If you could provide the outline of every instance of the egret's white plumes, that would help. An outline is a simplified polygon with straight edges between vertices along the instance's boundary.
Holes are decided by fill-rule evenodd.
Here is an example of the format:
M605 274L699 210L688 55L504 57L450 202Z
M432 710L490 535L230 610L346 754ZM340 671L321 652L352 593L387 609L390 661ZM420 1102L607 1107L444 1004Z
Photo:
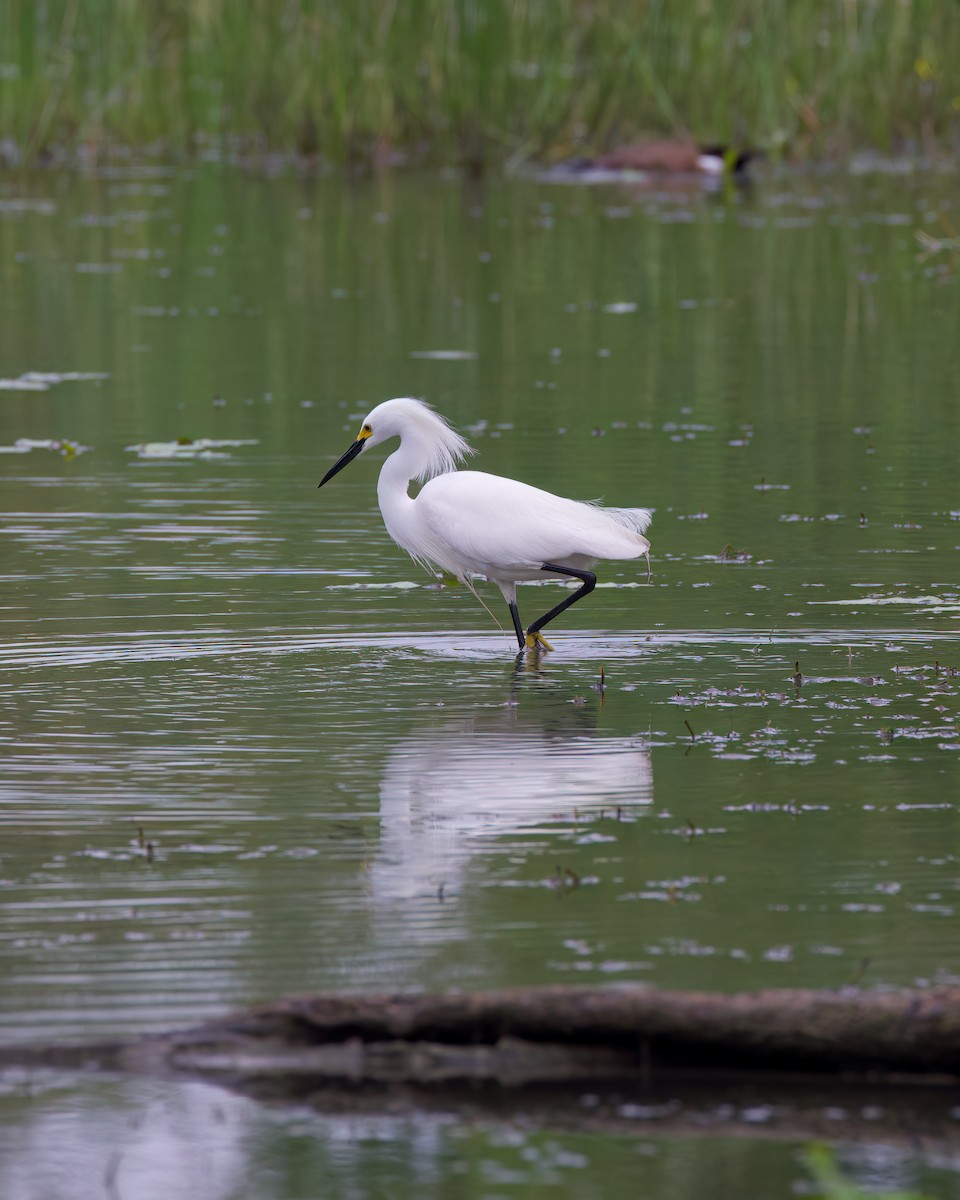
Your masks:
M616 522L635 534L642 535L653 520L651 510L638 508L623 508L607 507L597 504L598 508ZM644 537L642 541L647 542L647 551L650 545Z
M324 476L321 486L366 448L398 436L401 446L385 460L378 482L379 503L388 534L418 562L445 571L469 584L478 576L496 582L509 605L519 645L546 644L539 630L568 606L592 590L597 580L590 569L598 559L632 559L649 554L649 544L643 534L652 519L649 510L637 508L610 508L557 496L519 481L475 471L457 471L455 465L473 450L431 407L413 398L397 398L380 403L367 417L355 442ZM516 582L553 578L579 579L582 587L528 627L525 638L516 606ZM407 494L410 481L425 480L416 498Z
M380 404L367 416L364 426L372 430L366 445L372 447L394 436L401 437L406 444L410 457L422 464L411 477L423 482L440 475L455 471L458 463L476 452L464 438L453 429L442 416L424 402L413 398L397 398Z

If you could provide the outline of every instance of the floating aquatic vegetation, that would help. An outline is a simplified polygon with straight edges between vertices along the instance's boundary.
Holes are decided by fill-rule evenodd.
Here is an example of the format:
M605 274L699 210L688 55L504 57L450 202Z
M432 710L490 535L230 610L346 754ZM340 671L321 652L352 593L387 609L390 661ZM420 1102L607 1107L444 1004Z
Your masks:
M52 386L63 382L98 381L106 379L110 377L108 373L64 372L41 372L32 371L26 372L15 378L0 378L0 390L33 391L47 391Z
M44 391L48 390L48 386L42 382L31 380L25 377L14 379L0 378L0 390L35 391Z
M126 447L126 451L135 453L140 459L221 459L230 457L225 449L259 444L258 439L196 439L182 438L175 441L142 443Z
M41 439L19 438L11 445L0 445L0 454L25 454L38 449L50 450L58 453L68 460L80 454L90 451L93 447L83 445L70 439Z
M328 585L328 590L334 591L339 590L407 590L438 585L422 584L411 581L397 581L395 582L369 582L342 584L334 584Z
M36 213L42 215L54 215L57 211L57 206L55 202L47 199L23 197L0 198L0 215L7 215L20 216L27 212Z
M864 606L906 605L911 606L947 608L953 608L958 606L958 600L956 596L948 596L944 597L932 595L906 596L893 596L871 595L851 599L815 600L806 601L809 605Z
M716 557L716 561L723 563L744 563L752 561L752 555L744 549L736 549L732 543L727 543Z

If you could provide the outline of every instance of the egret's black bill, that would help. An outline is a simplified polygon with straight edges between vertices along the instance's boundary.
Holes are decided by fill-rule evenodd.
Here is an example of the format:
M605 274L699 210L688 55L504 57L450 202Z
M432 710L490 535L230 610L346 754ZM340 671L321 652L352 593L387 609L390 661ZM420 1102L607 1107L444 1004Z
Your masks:
M354 459L363 449L365 439L357 439L327 472L317 487L321 487L325 484Z

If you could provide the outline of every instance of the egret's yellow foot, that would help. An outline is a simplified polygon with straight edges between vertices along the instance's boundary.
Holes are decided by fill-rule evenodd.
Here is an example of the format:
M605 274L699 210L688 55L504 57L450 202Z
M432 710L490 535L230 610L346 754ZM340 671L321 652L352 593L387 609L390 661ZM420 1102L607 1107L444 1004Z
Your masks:
M527 632L525 640L526 648L531 649L535 649L538 645L543 647L546 651L552 651L553 647L550 644L539 631L532 634Z

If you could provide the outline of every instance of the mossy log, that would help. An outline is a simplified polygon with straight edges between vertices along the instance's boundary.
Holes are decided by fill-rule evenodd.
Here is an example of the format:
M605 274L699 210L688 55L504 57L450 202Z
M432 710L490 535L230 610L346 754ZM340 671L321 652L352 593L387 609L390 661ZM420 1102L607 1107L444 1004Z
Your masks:
M587 987L555 986L435 995L319 995L287 998L234 1014L190 1030L149 1038L123 1049L121 1065L232 1075L303 1076L354 1081L434 1083L462 1080L522 1084L538 1081L653 1077L666 1074L706 1077L712 1074L897 1079L908 1077L928 1081L960 1083L960 989L944 988L908 992L777 990L738 994L663 991L641 986Z

